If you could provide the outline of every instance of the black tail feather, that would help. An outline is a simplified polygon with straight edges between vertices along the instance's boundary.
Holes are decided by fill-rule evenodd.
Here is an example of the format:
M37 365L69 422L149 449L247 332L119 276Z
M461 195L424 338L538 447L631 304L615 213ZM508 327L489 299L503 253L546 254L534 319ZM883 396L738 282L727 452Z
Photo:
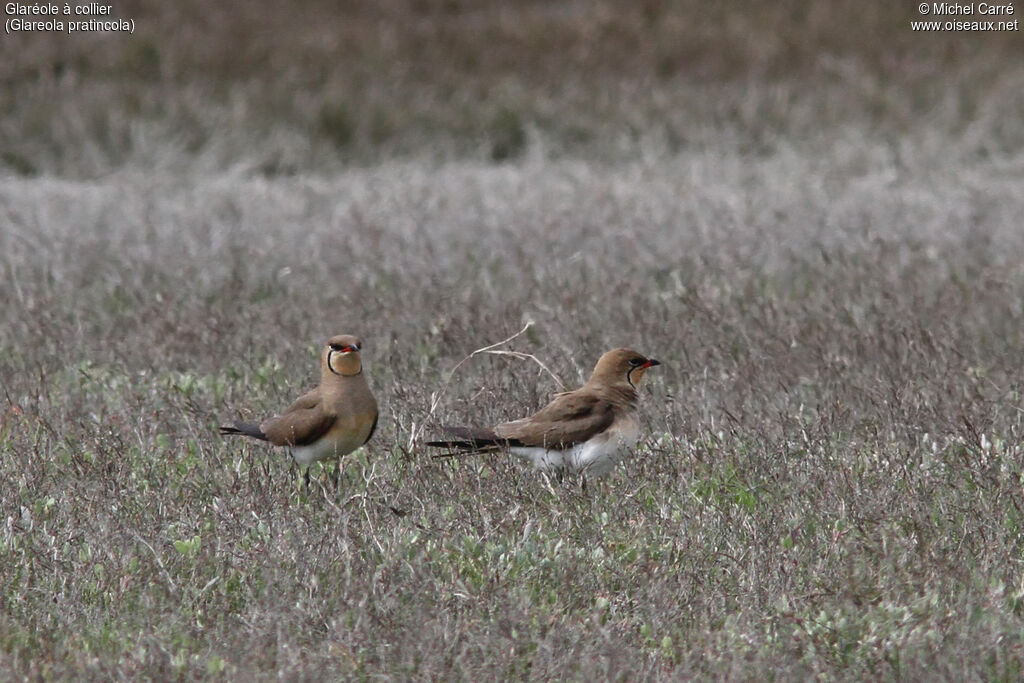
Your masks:
M222 435L242 435L266 441L267 437L262 431L258 424L236 421L233 426L221 426L218 431Z
M497 436L493 430L463 427L442 427L442 430L454 438L428 441L423 444L428 447L447 448L458 452L435 455L434 458L447 457L460 454L483 453L493 452L521 444L517 439L507 439Z

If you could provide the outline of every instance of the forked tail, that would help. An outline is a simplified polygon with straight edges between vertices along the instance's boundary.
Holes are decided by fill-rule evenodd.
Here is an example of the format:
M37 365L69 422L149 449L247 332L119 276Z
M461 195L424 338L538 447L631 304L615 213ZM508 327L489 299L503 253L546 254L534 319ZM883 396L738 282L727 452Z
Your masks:
M489 429L462 427L442 427L443 431L453 438L429 441L424 444L429 447L444 448L449 449L453 452L438 454L431 457L438 458L451 457L457 455L490 453L499 451L512 446L522 445L515 439L508 439L497 436L494 431Z
M218 431L222 435L242 435L266 441L267 437L260 428L258 424L236 421L233 426L221 426Z

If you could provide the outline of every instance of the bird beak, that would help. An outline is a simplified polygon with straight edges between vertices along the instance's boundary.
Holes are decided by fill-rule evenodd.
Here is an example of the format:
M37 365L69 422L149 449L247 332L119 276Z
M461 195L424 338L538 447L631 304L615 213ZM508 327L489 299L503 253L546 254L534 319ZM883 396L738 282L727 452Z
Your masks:
M341 352L344 353L353 353L358 351L358 349L354 346L349 346L351 345L342 347Z
M654 366L661 365L661 362L655 359L648 359L644 364L639 367L645 368L649 368Z

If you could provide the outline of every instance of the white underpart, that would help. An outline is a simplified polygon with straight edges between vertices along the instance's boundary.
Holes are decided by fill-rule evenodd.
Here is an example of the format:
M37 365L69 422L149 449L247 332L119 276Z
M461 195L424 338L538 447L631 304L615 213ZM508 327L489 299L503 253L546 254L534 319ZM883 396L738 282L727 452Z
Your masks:
M610 472L635 445L639 431L635 428L615 430L611 435L605 433L565 450L547 449L539 447L514 447L510 449L512 453L531 461L538 470L556 470L563 469L575 472L583 471L590 476L602 476Z
M298 465L308 466L315 462L347 454L357 449L363 444L354 438L347 441L333 442L329 439L322 439L318 442L305 446L291 446L291 453Z
M322 440L313 444L306 446L295 446L291 447L291 453L296 462L303 466L308 466L313 463L319 461L332 457L336 451L334 444L326 440Z

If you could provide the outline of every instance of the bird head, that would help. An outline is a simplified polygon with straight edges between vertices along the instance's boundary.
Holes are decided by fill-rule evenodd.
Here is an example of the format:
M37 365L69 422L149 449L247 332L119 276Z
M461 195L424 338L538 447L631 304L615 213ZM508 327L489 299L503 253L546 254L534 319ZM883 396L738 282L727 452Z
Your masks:
M331 338L323 349L323 364L325 369L336 375L347 376L358 375L362 370L360 352L362 344L357 337L350 335L339 335Z
M608 385L626 383L635 388L648 369L661 363L653 358L649 358L633 350L624 348L619 348L607 352L600 357L589 382L597 382Z

